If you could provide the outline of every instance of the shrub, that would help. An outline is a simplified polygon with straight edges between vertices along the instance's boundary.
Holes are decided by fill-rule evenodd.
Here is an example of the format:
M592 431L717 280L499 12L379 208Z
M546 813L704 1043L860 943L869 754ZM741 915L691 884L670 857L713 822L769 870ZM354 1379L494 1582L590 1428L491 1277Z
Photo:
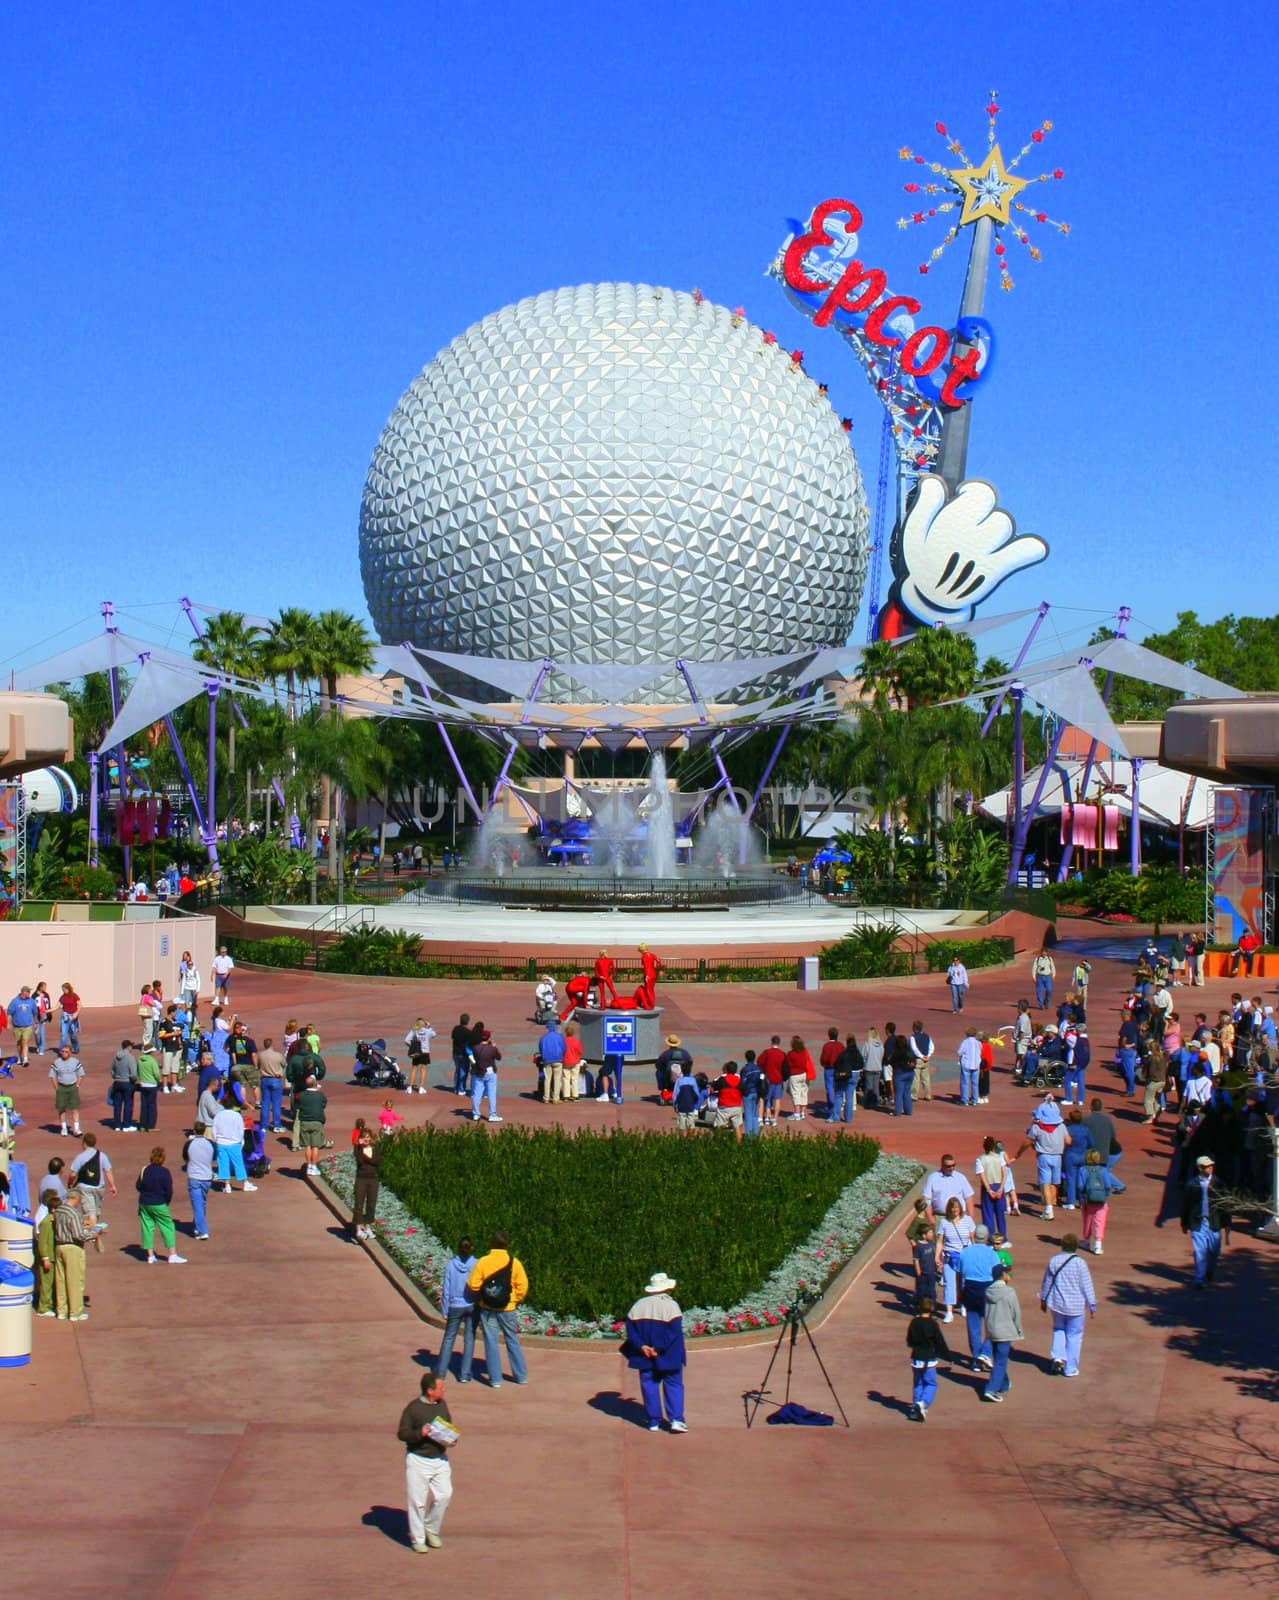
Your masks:
M740 1146L728 1135L684 1139L653 1132L505 1128L495 1135L483 1130L445 1130L429 1127L397 1136L383 1145L382 1178L403 1204L442 1240L453 1242L467 1233L479 1243L499 1228L507 1230L530 1276L530 1304L567 1316L590 1318L622 1314L660 1265L679 1279L681 1303L726 1306L756 1288L811 1233L843 1190L876 1162L877 1143L861 1137L752 1140Z
M820 952L823 975L830 978L865 979L907 975L913 970L909 953L894 948L895 942L903 936L903 930L896 924L860 926L835 944L826 947Z
M938 940L924 947L927 969L932 972L945 971L956 956L970 969L999 965L1013 960L1015 955L1015 942L1011 937L998 936L974 941Z
M62 876L59 893L62 898L90 900L110 900L115 898L117 890L117 879L106 867L77 864L67 868Z
M229 952L235 959L274 968L297 969L304 965L308 947L306 940L285 936L280 936L262 940L230 939L226 940Z
M374 926L350 930L339 936L319 957L318 965L321 971L373 976L418 977L424 974L416 958L421 936L407 931Z

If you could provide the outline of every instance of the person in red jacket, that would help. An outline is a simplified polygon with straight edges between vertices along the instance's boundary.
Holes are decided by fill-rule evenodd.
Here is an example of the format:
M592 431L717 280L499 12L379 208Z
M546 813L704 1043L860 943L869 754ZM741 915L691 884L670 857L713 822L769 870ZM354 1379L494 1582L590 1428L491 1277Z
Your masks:
M730 1060L725 1063L721 1074L711 1086L717 1095L717 1107L714 1120L714 1128L733 1127L737 1142L742 1143L744 1135L743 1097L741 1090L741 1081L736 1060Z
M762 1120L763 1126L777 1126L778 1110L785 1088L785 1069L786 1057L781 1047L780 1036L773 1035L769 1047L759 1054L758 1063L764 1073L767 1085L764 1113Z
M844 1049L837 1027L829 1027L827 1040L822 1047L820 1058L820 1065L823 1070L826 1099L826 1108L825 1115L828 1120L834 1120L834 1104L835 1094L834 1073Z
M794 1109L791 1115L791 1120L806 1120L809 1086L816 1076L816 1068L802 1038L798 1036L793 1036L790 1049L785 1058L785 1068Z

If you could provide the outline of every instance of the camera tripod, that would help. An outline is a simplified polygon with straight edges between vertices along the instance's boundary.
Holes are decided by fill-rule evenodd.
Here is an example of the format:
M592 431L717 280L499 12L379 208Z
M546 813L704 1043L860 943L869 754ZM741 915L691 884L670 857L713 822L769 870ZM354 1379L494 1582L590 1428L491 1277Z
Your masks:
M787 1345L786 1378L783 1405L790 1402L794 1355L799 1331L801 1327L845 1427L852 1427L808 1327L802 1306L792 1305L785 1310L783 1323L772 1351L762 1384L744 1395L747 1429L751 1427L765 1398L771 1391L768 1387L769 1379L785 1339Z

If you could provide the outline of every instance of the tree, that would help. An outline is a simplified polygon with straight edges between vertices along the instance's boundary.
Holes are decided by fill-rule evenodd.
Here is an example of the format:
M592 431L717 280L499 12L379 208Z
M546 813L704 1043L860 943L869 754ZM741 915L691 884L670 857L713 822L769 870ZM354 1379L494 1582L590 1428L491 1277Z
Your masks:
M1237 617L1231 614L1210 623L1202 623L1194 611L1179 612L1173 629L1145 637L1144 645L1156 653L1189 666L1249 693L1279 691L1279 617ZM1176 691L1129 678L1116 676L1109 705L1117 721L1159 719L1179 697ZM1099 629L1090 642L1097 643L1115 637L1113 628ZM1099 684L1105 674L1097 673Z
M247 624L243 614L229 611L216 613L206 620L203 637L196 644L192 652L195 659L230 677L254 680L261 669L266 632L256 625ZM231 694L223 692L227 713L227 776L234 776L236 769L236 710Z
M348 612L327 609L315 618L311 637L315 672L321 683L321 706L333 719L342 720L337 702L337 682L339 677L367 673L373 665L373 643L363 623ZM343 811L343 785L339 782L335 787L331 774L327 774L322 795L322 805L329 833L328 865L330 880L335 882L338 869L338 821Z

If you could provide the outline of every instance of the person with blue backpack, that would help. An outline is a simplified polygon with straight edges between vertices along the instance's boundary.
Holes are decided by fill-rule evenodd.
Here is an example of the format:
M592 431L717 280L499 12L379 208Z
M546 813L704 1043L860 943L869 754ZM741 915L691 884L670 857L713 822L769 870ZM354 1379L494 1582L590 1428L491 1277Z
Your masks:
M687 1065L683 1065L671 1091L677 1131L686 1136L696 1132L698 1113L702 1103L702 1090L692 1071L691 1059Z
M742 1101L744 1132L746 1137L758 1137L760 1132L761 1102L766 1092L766 1078L757 1060L755 1050L747 1049L739 1075Z

